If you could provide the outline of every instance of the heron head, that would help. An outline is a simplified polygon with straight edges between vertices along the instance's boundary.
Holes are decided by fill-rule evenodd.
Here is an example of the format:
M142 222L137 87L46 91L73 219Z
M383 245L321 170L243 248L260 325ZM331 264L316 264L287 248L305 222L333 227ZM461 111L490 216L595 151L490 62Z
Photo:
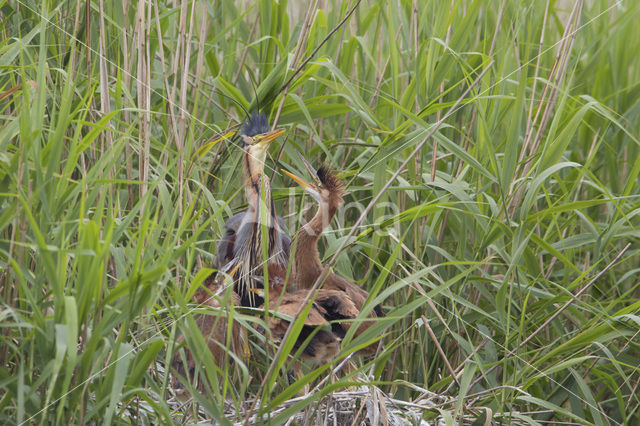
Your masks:
M262 173L264 169L264 164L269 146L276 138L284 133L285 129L278 129L270 132L267 116L261 113L254 113L246 122L240 134L244 151L245 151L249 170L251 177Z
M343 201L342 196L348 192L344 189L344 183L338 178L336 173L327 166L323 164L318 170L314 169L306 159L299 153L298 153L313 182L312 184L295 175L284 170L283 171L310 194L318 203L339 206Z

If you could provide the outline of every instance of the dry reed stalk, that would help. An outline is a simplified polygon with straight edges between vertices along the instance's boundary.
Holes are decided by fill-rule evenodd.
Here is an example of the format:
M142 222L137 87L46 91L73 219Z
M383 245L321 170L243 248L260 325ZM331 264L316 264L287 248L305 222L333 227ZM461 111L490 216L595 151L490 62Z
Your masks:
M528 173L532 165L532 159L534 154L538 149L552 114L560 87L566 73L568 62L579 26L584 0L578 0L575 4L563 35L557 55L549 75L549 83L545 85L536 113L529 127L529 132L525 137L514 177L514 181L522 180ZM509 216L513 218L522 198L525 187L521 185L516 189L512 186L510 194L511 198L509 202ZM533 127L541 114L541 118L534 136Z
M140 198L144 197L147 191L147 181L149 176L150 126L150 62L148 41L149 33L148 15L150 17L150 3L145 0L141 0L138 4L136 19L135 32L137 43L137 102L139 110L139 139L142 144L141 151L139 154L139 162ZM144 204L142 205L140 216L144 216Z

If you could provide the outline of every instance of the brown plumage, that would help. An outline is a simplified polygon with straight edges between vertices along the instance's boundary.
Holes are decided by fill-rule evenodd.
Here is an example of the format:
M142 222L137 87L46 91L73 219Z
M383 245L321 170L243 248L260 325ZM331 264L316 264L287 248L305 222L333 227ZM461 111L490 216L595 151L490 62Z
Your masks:
M334 321L353 320L359 313L352 301L339 292L332 290L319 289L306 318L302 329L294 346L296 350L304 345L301 355L302 358L313 363L320 364L331 362L340 351L340 343L346 332L345 324ZM305 308L304 302L309 290L303 290L292 292L284 291L283 280L278 275L269 279L269 310L294 318ZM268 326L277 343L284 336L290 324L288 319L271 315L268 319ZM307 339L313 335L307 343Z
M343 202L343 197L346 193L342 181L326 166L322 166L316 171L303 159L305 165L317 184L311 184L292 174L285 172L306 190L318 203L318 209L313 218L299 229L295 235L292 245L295 249L291 279L289 280L291 287L297 290L307 290L313 287L315 282L324 270L317 247L319 239L324 230L328 226ZM320 288L340 292L347 298L352 301L358 310L362 309L369 294L357 284L330 271ZM384 315L378 304L369 315L370 318L380 317ZM366 321L357 329L356 336L372 325L372 321ZM363 351L370 353L375 351L377 345L372 345Z
M241 359L246 359L245 350L247 346L246 335L240 324L234 321L232 325L228 348L227 349L228 310L217 315L209 315L203 314L198 316L195 321L217 366L223 371L226 363L232 364L233 360L232 354ZM184 351L184 359L178 352L174 354L171 365L177 375L173 374L172 387L179 394L184 391L184 387L179 378L180 375L189 381L193 380L196 368L196 360L192 352L185 346ZM213 273L203 283L194 295L194 302L202 306L206 306L217 309L221 309L220 298L213 296L221 290L221 283L217 281ZM231 292L229 303L235 306L239 305L240 299L236 292ZM177 344L181 345L185 339L184 334L177 338ZM234 275L235 270L229 273Z

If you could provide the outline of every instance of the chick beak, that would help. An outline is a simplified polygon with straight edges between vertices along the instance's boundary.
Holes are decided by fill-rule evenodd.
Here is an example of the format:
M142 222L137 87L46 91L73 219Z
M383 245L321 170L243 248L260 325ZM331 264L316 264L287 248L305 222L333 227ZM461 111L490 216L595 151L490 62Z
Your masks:
M309 183L305 181L301 178L283 169L281 169L283 172L291 178L298 184L305 189L315 188L314 187L314 186Z
M317 174L317 172L298 150L297 153L303 164L307 170L313 180L318 187L322 185L322 183Z
M221 272L233 277L236 272L242 264L243 263L238 263L234 265L234 261L230 261L219 269L219 272Z
M318 187L305 181L301 178L283 169L281 170L290 177L303 188L318 201L321 201Z
M260 297L263 297L264 299L264 289L260 288L250 288L247 290L256 294Z

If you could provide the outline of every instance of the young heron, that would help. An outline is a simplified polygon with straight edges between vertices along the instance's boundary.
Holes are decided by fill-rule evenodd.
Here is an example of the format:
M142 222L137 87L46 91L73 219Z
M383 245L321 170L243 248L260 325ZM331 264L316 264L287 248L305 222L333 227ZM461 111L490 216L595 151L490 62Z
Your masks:
M315 184L308 183L299 177L283 170L289 176L309 193L318 202L318 209L313 218L299 229L294 237L295 245L291 284L294 289L303 290L312 288L315 282L324 270L319 254L317 245L320 237L335 215L338 209L343 203L343 196L347 193L341 180L326 166L322 166L316 171L301 155L300 157L315 183ZM357 284L330 271L321 285L321 289L339 291L345 298L351 300L359 311L363 308L369 294ZM370 318L385 316L378 304L369 315ZM358 330L357 335L370 326L372 322L365 322ZM372 352L375 348L365 348L367 352Z
M231 364L235 357L246 360L247 358L248 344L246 332L238 322L234 321L231 326L231 333L228 337L228 311L220 315L199 315L195 321L217 366L224 371L225 361ZM185 395L185 389L179 378L180 375L189 381L193 380L196 369L196 359L191 351L184 347L184 360L177 351L172 358L171 365L176 373L172 379L172 386L180 399ZM219 311L224 309L218 298L212 295L220 292L222 288L221 275L212 274L203 282L202 287L198 289L194 295L194 302L199 305L209 307ZM240 301L239 295L231 291L229 303L234 306L238 306ZM182 344L186 338L182 334L177 340L177 344ZM238 268L237 267L228 273L232 277Z
M357 317L359 312L351 300L343 297L343 293L333 290L320 289L313 301L301 331L294 345L296 350L303 346L301 357L309 362L317 364L323 364L333 361L339 352L341 339L345 336L346 330L338 321L343 320L351 320ZM268 325L277 344L285 334L290 324L290 320L277 314L283 314L289 317L294 317L305 308L304 302L309 290L300 290L293 292L286 292L284 288L284 282L280 276L275 276L269 278L269 308L277 313L268 318ZM264 289L254 289L260 296L264 298ZM258 280L262 280L262 277L254 277Z
M283 272L287 267L289 256L290 239L284 230L283 220L276 216L269 178L264 173L264 164L269 145L285 131L282 129L270 131L266 115L254 113L248 120L242 130L240 136L243 148L243 169L245 180L245 190L249 206L247 211L234 216L227 221L225 234L217 249L218 264L219 268L232 262L231 266L241 264L236 282L235 289L239 296L241 305L255 307L262 303L261 297L248 290L258 286L250 277L255 274L262 275L262 266L266 260L268 267L275 267ZM266 230L267 252L267 260L263 255L263 234Z

